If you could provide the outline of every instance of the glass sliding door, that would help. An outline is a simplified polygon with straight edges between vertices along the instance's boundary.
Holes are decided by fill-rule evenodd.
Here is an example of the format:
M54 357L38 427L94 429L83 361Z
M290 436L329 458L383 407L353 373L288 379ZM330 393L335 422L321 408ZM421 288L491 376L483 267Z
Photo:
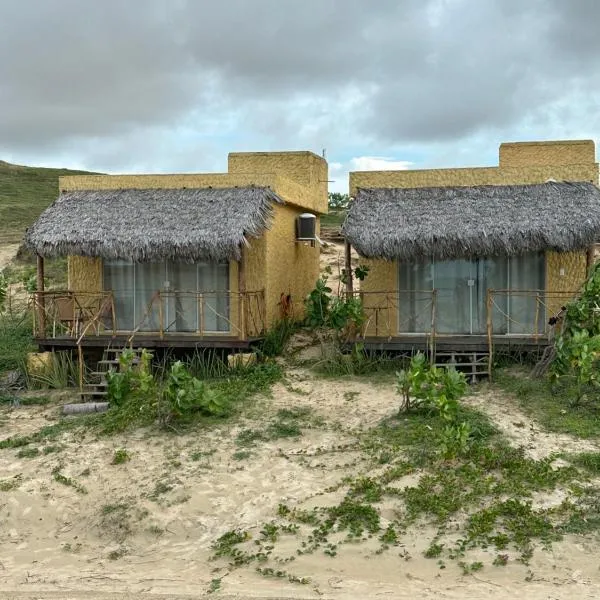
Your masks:
M116 327L119 330L125 330L129 331L133 330L135 321L135 271L134 262L114 260L116 261L104 261L104 289L113 291L114 300Z
M166 330L172 332L194 332L199 330L199 321L197 303L198 277L198 269L196 264L180 263L171 261L167 263L168 288L171 293L168 297L167 325Z
M437 291L436 306L436 332L443 333L468 334L473 333L473 325L477 320L477 307L474 303L472 294L476 278L476 268L473 262L468 260L456 260L434 263L434 287Z
M476 298L474 303L477 307L477 321L474 327L475 333L487 333L487 302L488 290L502 290L508 288L508 275L509 261L508 257L494 257L494 258L477 259ZM507 333L507 297L503 295L493 296L494 303L492 312L493 326L493 331L497 333Z
M131 331L137 328L141 331L160 331L161 305L156 292L169 292L162 295L162 329L168 332L198 332L202 329L204 333L229 331L229 264L164 262L158 263L136 263L125 261L104 261L104 289L112 291L114 296L117 328L122 331Z
M399 315L398 328L399 332L418 333L429 331L431 324L431 295L429 291L433 289L433 262L426 263L400 264L399 275L399 286L400 290L398 301Z
M198 269L199 285L198 289L203 295L201 306L204 331L224 332L229 331L230 327L229 320L229 294L225 291L229 289L229 272L227 264L205 263L198 263Z
M545 287L545 256L541 253L527 255L511 258L508 279L508 287L511 291L507 298L509 318L506 331L511 334L525 334L540 333L544 331L546 318L542 291ZM539 298L535 293L519 294L517 290L540 291Z
M426 291L436 289L436 332L443 334L484 334L487 330L487 306L488 290L512 290L507 294L494 295L491 315L494 334L531 334L543 331L545 320L542 292L538 301L533 290L543 290L545 285L545 259L542 253L509 258L500 257L405 264L399 265L399 321L398 332L403 333L422 333L430 331L431 313L431 295Z
M156 293L164 289L167 278L166 273L166 268L164 263L137 263L135 266L135 301L134 310L136 321L135 327L139 327L140 331L160 331L160 317L161 313L160 300ZM164 310L163 313L163 322L162 326L164 327Z

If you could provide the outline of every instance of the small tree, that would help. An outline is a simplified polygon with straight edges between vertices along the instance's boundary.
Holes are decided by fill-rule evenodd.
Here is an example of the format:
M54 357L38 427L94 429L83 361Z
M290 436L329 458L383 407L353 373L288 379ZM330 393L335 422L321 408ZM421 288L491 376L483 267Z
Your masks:
M347 209L349 204L349 196L350 195L336 192L330 192L328 195L328 208L334 210L338 210Z

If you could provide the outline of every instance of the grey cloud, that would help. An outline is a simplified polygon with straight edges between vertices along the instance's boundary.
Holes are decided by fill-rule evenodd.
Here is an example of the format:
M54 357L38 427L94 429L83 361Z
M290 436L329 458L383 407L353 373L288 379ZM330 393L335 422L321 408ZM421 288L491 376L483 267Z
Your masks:
M521 122L537 123L540 128L566 109L555 109L573 88L588 90L590 97L600 93L600 79L594 75L600 65L600 37L596 33L600 4L595 0L377 0L222 0L215 2L192 0L51 0L0 0L0 152L37 152L77 147L96 162L112 163L132 150L144 154L144 138L150 143L159 138L146 132L162 127L160 146L179 156L175 131L181 126L192 128L200 138L205 128L234 123L239 131L231 142L236 148L256 139L269 146L365 144L371 148L457 141L489 131L512 130ZM569 114L569 119L586 119L594 103L584 103L585 114ZM155 164L153 148L145 163Z

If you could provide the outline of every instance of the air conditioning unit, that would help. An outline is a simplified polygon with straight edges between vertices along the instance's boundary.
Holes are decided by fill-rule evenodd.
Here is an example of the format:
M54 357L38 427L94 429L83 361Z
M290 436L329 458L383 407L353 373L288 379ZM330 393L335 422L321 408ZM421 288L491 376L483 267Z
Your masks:
M296 221L296 242L310 242L313 247L317 241L316 228L316 215L309 213L304 213L299 215Z

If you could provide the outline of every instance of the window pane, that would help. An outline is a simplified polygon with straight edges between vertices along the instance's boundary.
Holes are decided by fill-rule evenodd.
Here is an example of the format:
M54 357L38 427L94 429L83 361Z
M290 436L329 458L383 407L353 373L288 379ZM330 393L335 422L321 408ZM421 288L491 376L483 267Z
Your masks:
M229 264L203 263L198 263L198 291L203 293L204 299L201 307L203 328L205 332L220 332L229 331L230 327L229 320Z
M163 289L166 280L165 265L162 261L161 263L136 263L135 270L135 321L136 319L135 327L139 327L139 331L159 331L159 319L160 313L159 300L156 296L157 292Z
M171 262L167 263L168 280L170 293L168 301L167 318L167 331L194 332L198 330L198 300L197 295L198 283L197 264Z
M116 322L116 328L119 330L132 330L134 327L134 263L126 261L104 261L103 273L104 277L104 290L113 292L114 298Z
M478 333L478 314L477 293L478 277L476 260L456 260L439 262L435 264L435 286L437 290L437 301L438 313L436 331L443 333L457 333L461 334Z
M426 292L433 289L433 263L428 261L423 263L401 263L399 269L399 294L398 301L399 313L398 332L419 333L428 332L431 327L431 294Z
M545 285L545 257L543 253L536 253L510 258L509 285L511 290L540 290L539 301L533 293L526 294L511 293L508 301L510 318L509 325L509 332L513 334L531 334L543 332L546 318L543 306L543 292Z

